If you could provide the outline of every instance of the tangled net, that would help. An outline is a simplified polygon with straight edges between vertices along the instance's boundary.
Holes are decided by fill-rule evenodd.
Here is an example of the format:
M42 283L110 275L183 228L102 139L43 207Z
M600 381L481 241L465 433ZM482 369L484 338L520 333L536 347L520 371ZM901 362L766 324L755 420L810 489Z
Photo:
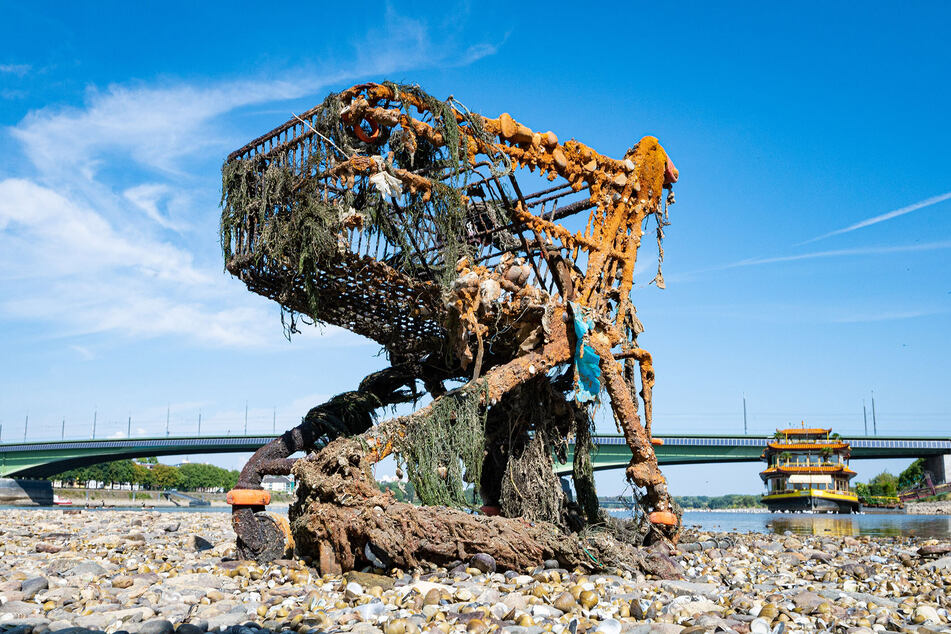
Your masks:
M471 112L451 97L441 102L414 85L360 84L335 95L230 155L223 168L221 240L227 268L253 291L279 302L288 338L304 323L332 323L382 344L392 367L365 378L358 389L313 408L297 427L257 452L247 465L231 498L239 547L247 558L266 559L284 555L291 544L313 555L327 571L382 563L408 566L459 559L476 547L513 568L555 557L567 565L602 565L612 547L646 566L617 540L638 542L646 536L608 521L598 507L590 457L592 409L606 390L613 415L633 454L626 474L643 501L647 539L676 539L679 523L651 445L651 393L654 377L650 354L636 345L642 328L630 298L638 249L649 220L654 219L659 252L676 170L655 138L645 137L617 161L573 140L561 143L553 132L537 133L506 114L492 120ZM374 486L371 466L394 451L425 506L401 505ZM266 512L260 482L264 474L294 472L300 483L289 526ZM426 393L433 402L410 415L374 424L385 406L416 401ZM554 460L564 461L574 438L573 500L553 472ZM310 453L296 463L288 457L299 450ZM526 195L521 190L536 182L544 187ZM660 266L653 282L664 287Z

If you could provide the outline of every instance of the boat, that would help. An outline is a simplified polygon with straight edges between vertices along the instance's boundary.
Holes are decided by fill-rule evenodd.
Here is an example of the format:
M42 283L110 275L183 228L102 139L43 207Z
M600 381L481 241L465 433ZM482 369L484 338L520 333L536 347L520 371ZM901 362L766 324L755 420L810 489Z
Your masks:
M768 490L761 500L772 512L856 513L861 509L857 495L850 488L850 480L857 475L848 465L850 454L850 445L841 439L829 429L803 427L777 430L773 440L769 442L761 457L767 463L767 468L759 474Z
M61 498L59 495L55 494L53 496L53 505L60 505L64 506L73 504L72 500L65 498Z

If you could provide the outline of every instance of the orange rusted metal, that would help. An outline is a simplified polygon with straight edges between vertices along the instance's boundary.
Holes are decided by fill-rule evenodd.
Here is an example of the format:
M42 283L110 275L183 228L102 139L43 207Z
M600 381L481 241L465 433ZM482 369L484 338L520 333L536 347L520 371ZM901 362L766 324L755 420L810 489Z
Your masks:
M270 503L271 496L269 491L264 490L242 489L233 489L226 494L226 502L231 505L265 506Z
M652 524L672 527L676 527L678 524L677 516L672 512L668 511L656 511L649 514L648 519Z

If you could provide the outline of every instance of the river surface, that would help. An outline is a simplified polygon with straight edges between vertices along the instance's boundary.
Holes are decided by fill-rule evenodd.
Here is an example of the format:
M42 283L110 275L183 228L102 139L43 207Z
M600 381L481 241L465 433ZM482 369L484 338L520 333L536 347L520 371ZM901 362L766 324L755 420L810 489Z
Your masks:
M703 531L783 534L789 532L800 535L833 536L874 536L879 537L902 536L945 539L951 538L951 515L873 514L844 515L808 514L774 514L766 512L710 512L686 511L683 516L685 527L695 527ZM125 511L151 511L163 513L202 512L230 512L230 506L206 506L202 507L159 507L147 509L140 507L112 507L83 509L96 512ZM0 510L38 508L0 505ZM271 505L272 510L286 512L288 507L284 505ZM621 517L630 516L628 511L611 511L614 516ZM69 508L83 508L80 504Z
M810 514L736 513L726 512L684 512L683 519L685 526L696 526L705 531L727 532L732 531L782 534L788 531L794 534L824 536L902 536L932 538L951 538L951 515L874 514L842 515Z

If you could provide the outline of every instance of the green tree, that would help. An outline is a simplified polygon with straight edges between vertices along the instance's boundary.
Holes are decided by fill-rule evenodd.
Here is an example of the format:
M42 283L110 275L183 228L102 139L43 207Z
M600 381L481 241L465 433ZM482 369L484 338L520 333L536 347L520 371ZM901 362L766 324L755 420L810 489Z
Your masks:
M237 483L240 473L238 470L229 470L224 479L224 484L223 489L227 491L234 488Z
M149 469L140 464L134 464L133 469L133 483L139 485L144 488L151 488L153 485L153 480L151 472Z
M178 468L162 464L156 464L151 470L152 479L155 487L162 489L171 489L181 487L183 478Z
M188 490L229 489L233 487L237 480L237 471L230 471L213 465L205 464L190 463L180 466L179 470L183 478L182 488Z
M869 493L874 496L885 496L892 497L897 496L898 490L898 478L885 470L872 479L869 483Z
M854 485L854 489L855 493L860 500L864 500L870 497L871 494L868 485L857 481Z
M924 479L924 465L925 461L922 457L912 462L905 470L901 472L898 478L898 485L900 490L904 490L915 486Z
M104 464L104 474L108 482L112 484L130 484L134 482L135 476L134 465L131 460L120 460Z

